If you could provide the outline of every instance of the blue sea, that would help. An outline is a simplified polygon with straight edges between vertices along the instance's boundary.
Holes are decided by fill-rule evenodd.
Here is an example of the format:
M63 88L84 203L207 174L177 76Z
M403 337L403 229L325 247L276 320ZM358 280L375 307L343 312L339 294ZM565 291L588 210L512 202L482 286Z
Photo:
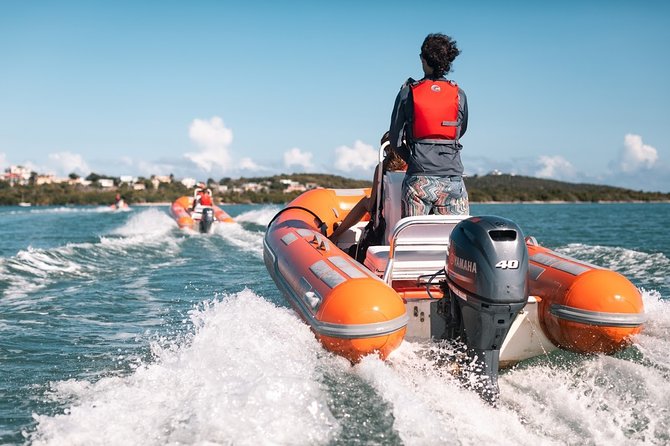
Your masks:
M469 445L661 445L670 441L670 204L620 204L472 204L472 215L497 215L516 221L525 233L554 250L625 274L642 292L649 322L630 348L613 356L583 356L560 351L528 361L500 374L501 401L497 409L485 403L424 352L427 346L406 342L384 362L370 356L355 366L325 351L281 295L264 268L262 248L263 231L279 206L239 205L224 207L237 223L218 226L212 234L204 235L180 231L164 206L133 207L127 212L115 212L106 207L0 207L0 444L59 445Z

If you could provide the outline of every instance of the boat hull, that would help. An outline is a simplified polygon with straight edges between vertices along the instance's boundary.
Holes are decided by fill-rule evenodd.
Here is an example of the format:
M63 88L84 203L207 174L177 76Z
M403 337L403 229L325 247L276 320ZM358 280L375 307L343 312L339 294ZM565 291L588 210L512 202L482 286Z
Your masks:
M326 349L355 362L370 354L376 354L383 358L398 347L404 338L407 319L404 304L399 295L363 266L344 253L323 234L322 230L327 224L330 228L340 212L351 208L357 201L351 194L338 196L337 191L321 189L305 193L292 202L276 216L269 226L264 239L264 257L267 269L278 287L302 319L307 323Z

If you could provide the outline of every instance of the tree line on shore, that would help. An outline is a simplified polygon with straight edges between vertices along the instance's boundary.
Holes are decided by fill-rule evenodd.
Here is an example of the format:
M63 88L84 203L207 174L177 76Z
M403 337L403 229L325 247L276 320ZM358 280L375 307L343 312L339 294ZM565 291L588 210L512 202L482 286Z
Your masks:
M466 177L465 182L471 202L550 202L555 201L578 202L637 201L645 202L660 201L670 201L670 193L636 191L628 189L601 185L572 183L521 176L503 174ZM160 203L171 202L183 195L191 195L193 191L179 182L161 183L157 188L151 187L136 191L132 186L115 182L118 186L111 188L102 188L95 180L90 186L72 185L65 183L53 184L12 186L8 183L0 181L0 205L17 205L23 201L35 205L111 205L117 192L129 203ZM322 174L293 174L265 177L232 179L224 178L218 181L208 180L208 185L213 189L216 202L231 203L262 203L283 204L298 196L301 191L285 192L287 185L279 180L288 179L301 184L315 184L320 187L335 188L359 188L372 186L370 181L350 179L341 176ZM257 183L265 186L262 191L242 190L242 186L247 183ZM226 186L227 190L218 191L218 186Z

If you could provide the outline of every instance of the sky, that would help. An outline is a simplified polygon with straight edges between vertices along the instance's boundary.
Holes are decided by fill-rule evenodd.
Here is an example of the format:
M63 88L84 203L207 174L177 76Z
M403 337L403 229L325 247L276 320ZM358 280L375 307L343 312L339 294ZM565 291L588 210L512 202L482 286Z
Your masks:
M42 1L0 0L0 170L19 164L38 172L66 176L70 173L144 176L172 174L179 178L257 177L298 172L328 173L354 178L372 178L381 136L388 128L394 99L405 79L422 77L419 49L426 34L440 32L455 38L461 51L449 76L468 94L469 126L461 141L465 175L483 175L493 171L582 183L604 184L637 190L670 192L670 2L660 1L425 1L412 3L395 1L172 1Z

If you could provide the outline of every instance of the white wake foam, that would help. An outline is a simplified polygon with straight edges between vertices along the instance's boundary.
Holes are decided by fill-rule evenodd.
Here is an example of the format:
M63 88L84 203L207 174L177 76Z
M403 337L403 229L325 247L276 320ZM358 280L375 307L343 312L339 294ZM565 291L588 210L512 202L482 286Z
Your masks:
M596 264L602 267L616 271L622 274L632 281L643 284L647 287L659 288L667 284L670 273L670 259L662 253L647 253L620 247L596 246L575 243L556 250L562 253L580 260Z
M643 444L667 444L670 440L670 411L658 409L669 405L670 389L666 384L670 378L670 301L662 299L658 292L641 290L648 319L642 334L635 336L635 347L640 353L620 357L603 355L578 357L565 365L542 364L505 371L499 376L500 394L499 408L494 409L469 390L465 390L445 368L425 354L426 345L404 341L385 363L374 357L365 358L356 368L357 373L377 391L392 407L395 428L405 444L523 445L604 444L634 445Z
M235 223L224 223L213 226L212 233L222 237L229 243L238 248L239 250L252 253L260 258L263 256L263 241L264 233L259 231L248 230L239 224Z
M259 209L245 212L235 217L235 221L242 223L244 222L251 223L262 226L267 226L271 220L277 213L280 209L280 206L271 206L263 207Z
M90 265L85 265L76 261L73 257L74 251L77 247L83 249L89 249L94 245L87 243L75 244L52 249L37 249L30 247L20 251L13 258L3 259L0 263L0 280L4 281L7 286L2 294L10 300L19 300L34 292L43 288L55 279L63 276L78 277L89 277L93 269Z
M657 411L661 407L667 407L670 396L666 377L661 373L640 363L609 356L599 355L565 367L537 366L507 373L501 381L501 391L507 404L515 409L526 425L563 444L615 444L619 445L666 444L670 440L667 429L670 417L667 411Z
M414 343L404 342L399 349L393 352L386 364L375 357L367 357L356 367L360 376L376 389L379 394L393 406L394 426L405 444L470 444L474 445L489 444L503 445L534 444L552 444L552 439L543 438L525 427L516 414L503 406L496 409L484 402L477 394L461 387L457 381L445 368L436 364L421 354L423 347Z
M60 207L37 208L31 208L24 210L13 211L9 214L59 214L82 213L88 214L93 213L101 213L114 212L114 210L109 206L81 207L83 206L58 206Z
M190 340L153 348L156 360L141 365L129 376L105 378L95 383L77 380L52 383L54 397L57 401L74 399L74 403L62 414L54 416L33 415L38 424L35 432L30 435L34 445L122 445L219 444L253 445L264 444L325 444L338 432L338 425L329 410L318 359L321 348L308 328L288 310L277 308L249 290L208 303L190 314L196 330Z
M153 208L149 208L133 215L120 227L113 231L112 234L127 236L134 236L138 235L160 237L173 230L175 226L175 222L166 212Z
M667 354L670 349L670 300L666 299L662 299L661 295L656 291L649 291L643 290L643 299L647 320L641 333L635 337L635 345L642 353L648 365L660 370L664 370L667 377L670 381L670 356Z
M179 239L170 235L175 227L173 220L163 212L153 209L149 209L142 212L134 214L128 221L108 235L100 237L99 243L69 243L63 246L45 249L29 247L20 251L13 257L0 260L0 277L7 285L2 295L14 300L21 299L55 281L61 280L65 277L76 278L90 278L102 270L114 270L119 261L128 267L133 263L122 261L130 248L153 248L160 251L162 256L174 256L179 248Z

